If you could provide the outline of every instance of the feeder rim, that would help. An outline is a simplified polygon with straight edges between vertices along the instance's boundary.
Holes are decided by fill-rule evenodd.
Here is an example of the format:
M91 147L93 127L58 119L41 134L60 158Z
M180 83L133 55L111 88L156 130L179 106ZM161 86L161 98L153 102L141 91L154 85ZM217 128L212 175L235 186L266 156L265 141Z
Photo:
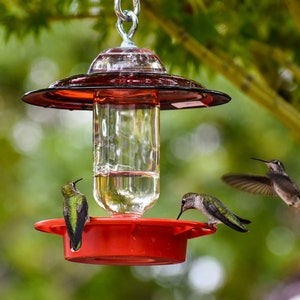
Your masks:
M143 73L112 72L107 73L79 74L55 82L48 88L27 92L22 98L23 101L34 105L45 107L75 110L92 110L97 92L109 93L110 99L114 98L114 89L118 95L119 99L122 91L127 92L124 98L129 104L132 99L138 103L143 103L143 91L147 96L151 90L154 94L152 95L157 99L157 103L161 110L208 107L225 104L231 100L230 96L222 92L207 89L203 86L194 81L188 80L182 77L165 74Z

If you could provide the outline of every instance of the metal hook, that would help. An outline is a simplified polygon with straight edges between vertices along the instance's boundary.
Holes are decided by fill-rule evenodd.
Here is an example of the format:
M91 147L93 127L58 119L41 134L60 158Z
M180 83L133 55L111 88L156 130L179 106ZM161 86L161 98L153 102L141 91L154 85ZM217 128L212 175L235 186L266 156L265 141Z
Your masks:
M140 1L138 0L133 0L133 4L134 10L124 10L124 12L121 8L121 0L115 0L114 5L115 12L118 18L117 23L116 22L117 29L123 39L123 41L121 47L130 47L134 46L134 44L131 40L131 39L134 35L138 27L138 19L137 17L140 11ZM122 23L124 22L132 22L132 25L128 32L127 34L124 29Z
M131 18L133 24L132 25L127 34L126 31L125 33L122 23L124 22L120 19L118 19L117 22L116 27L117 25L117 29L123 39L122 47L134 46L134 44L131 40L131 39L134 35L138 27L138 19L134 12L130 11L125 11L123 12L129 15L130 15L130 20Z

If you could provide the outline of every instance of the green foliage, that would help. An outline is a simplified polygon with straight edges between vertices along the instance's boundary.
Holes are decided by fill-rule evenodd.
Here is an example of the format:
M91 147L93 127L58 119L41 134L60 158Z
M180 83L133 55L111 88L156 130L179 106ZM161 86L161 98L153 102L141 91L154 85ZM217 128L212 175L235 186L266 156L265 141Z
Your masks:
M139 46L155 51L170 71L202 83L209 88L227 92L233 100L224 106L195 110L167 111L161 112L161 197L155 206L144 217L175 219L179 211L181 196L188 191L203 192L215 195L239 215L252 220L249 234L239 234L220 224L216 234L189 241L187 262L176 269L144 267L139 268L84 265L66 262L63 257L62 242L60 237L38 232L33 229L33 224L39 220L62 217L62 197L59 188L64 182L84 177L78 188L87 195L92 216L108 215L93 201L92 150L92 124L90 112L63 111L30 106L21 102L22 95L29 90L45 88L56 80L75 74L86 73L93 59L103 49L120 46L121 40L115 28L116 18L111 0L96 1L82 0L22 1L0 1L0 37L3 42L0 48L0 188L2 197L0 203L0 283L1 299L102 299L130 298L135 299L267 299L266 295L280 282L293 278L298 270L298 251L300 244L299 213L288 207L278 198L265 198L241 193L225 185L219 178L226 172L239 172L262 174L266 172L266 167L251 160L252 156L268 159L277 158L283 161L289 174L297 181L300 171L299 142L288 128L272 115L279 102L265 110L247 96L247 91L237 88L231 78L214 71L214 65L208 65L206 56L200 60L185 47L183 41L188 34L212 54L223 59L224 66L238 65L244 72L234 74L236 78L249 74L263 86L272 90L275 96L283 97L296 112L299 106L299 32L296 25L298 21L286 6L295 1L211 1L197 0L175 1L142 1L139 28L133 40ZM197 259L207 257L215 259L223 268L224 280L220 286L211 292L197 291L191 284L189 276ZM158 24L150 13L152 6L165 23L172 20L182 31L182 40L177 39ZM185 219L206 221L204 217L192 210L183 215ZM131 8L132 1L122 1L123 9ZM291 77L281 76L288 70ZM212 277L209 271L204 277Z

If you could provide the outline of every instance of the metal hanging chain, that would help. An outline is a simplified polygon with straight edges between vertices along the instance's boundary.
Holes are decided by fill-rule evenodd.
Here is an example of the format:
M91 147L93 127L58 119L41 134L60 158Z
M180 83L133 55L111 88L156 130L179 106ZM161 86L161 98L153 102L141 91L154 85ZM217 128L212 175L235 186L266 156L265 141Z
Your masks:
M126 47L130 46L134 46L134 44L131 40L135 33L138 27L138 20L137 16L139 15L140 11L140 0L133 0L133 11L131 10L124 10L124 12L121 8L121 0L115 0L114 2L114 6L115 12L118 18L116 26L118 31L123 39L123 42L121 46ZM125 22L132 22L132 25L128 32L126 33L124 29L122 23Z

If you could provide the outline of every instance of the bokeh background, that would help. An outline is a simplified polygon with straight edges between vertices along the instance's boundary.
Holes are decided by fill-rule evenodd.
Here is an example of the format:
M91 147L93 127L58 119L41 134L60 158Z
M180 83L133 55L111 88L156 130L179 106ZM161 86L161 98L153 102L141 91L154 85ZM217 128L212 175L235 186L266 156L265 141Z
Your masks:
M39 220L62 217L62 199L60 188L64 182L84 177L78 188L88 196L91 216L104 216L108 215L93 200L92 149L92 113L84 111L64 111L31 106L22 102L21 98L25 92L48 87L52 82L75 74L86 73L91 62L102 50L121 45L121 39L115 28L116 18L112 1L97 0L7 1L1 0L0 5L0 157L0 299L65 299L141 299L148 300L181 299L228 300L237 299L300 300L300 214L275 197L263 197L242 193L227 186L219 179L224 173L235 172L265 174L266 166L249 158L279 159L284 163L289 174L300 184L299 140L300 136L299 87L300 4L297 0L225 1L186 0L141 1L138 30L133 40L137 46L147 48L157 53L170 73L198 81L208 88L225 92L232 97L232 102L219 107L161 112L161 195L157 204L143 217L175 219L179 211L182 194L191 191L215 195L237 214L252 221L249 233L242 234L220 224L216 234L189 241L186 263L176 265L149 267L125 267L78 264L64 261L62 238L35 231L32 226ZM203 221L207 220L196 211L188 211L182 218ZM132 1L122 1L122 9L132 9Z

